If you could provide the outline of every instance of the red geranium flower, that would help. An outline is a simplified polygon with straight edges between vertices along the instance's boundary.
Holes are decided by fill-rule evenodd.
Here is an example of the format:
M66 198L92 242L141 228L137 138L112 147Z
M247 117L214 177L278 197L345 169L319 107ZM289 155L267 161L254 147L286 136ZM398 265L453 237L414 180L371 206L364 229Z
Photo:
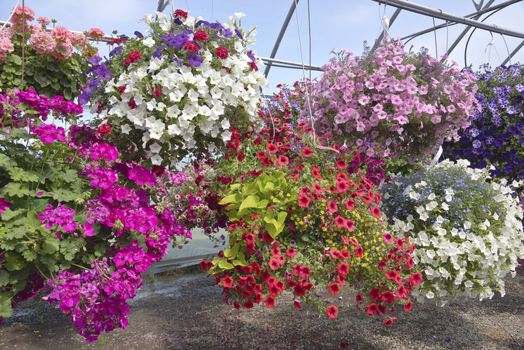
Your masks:
M103 137L107 136L111 131L112 129L110 124L104 123L97 128L97 130L98 134Z
M228 50L224 47L217 47L215 50L215 55L221 59L225 59L227 58L229 54Z
M331 304L326 308L326 313L329 318L337 318L338 316L338 309L335 305Z
M337 215L334 220L336 225L338 228L342 228L346 227L346 220L342 217L339 215Z
M129 65L142 59L142 55L140 51L136 50L132 50L124 61L125 66L126 65Z
M330 213L334 213L338 211L338 207L336 203L335 202L330 200L328 203L328 210Z
M225 288L229 288L233 287L234 280L233 279L231 276L226 276L221 279L222 286Z
M205 31L201 30L197 30L194 34L194 35L193 39L196 41L208 41L209 37L207 33Z
M137 106L137 105L134 99L133 98L128 101L128 105L131 109L135 109Z
M174 14L175 14L176 17L181 17L185 19L187 19L188 15L188 12L184 11L180 9L177 9Z
M123 85L118 87L117 89L120 94L124 93L127 86L127 84L125 84Z
M311 200L308 196L304 195L300 195L297 200L300 207L306 208L310 206Z
M328 286L328 292L333 295L336 296L340 291L340 285L337 283L330 283Z
M305 146L302 150L302 155L307 158L311 157L313 154L312 150L307 146Z
M196 53L196 51L197 53L200 49L199 45L192 41L187 41L184 46L184 50Z
M377 218L378 219L380 219L381 215L380 210L378 207L372 207L370 210L373 216Z

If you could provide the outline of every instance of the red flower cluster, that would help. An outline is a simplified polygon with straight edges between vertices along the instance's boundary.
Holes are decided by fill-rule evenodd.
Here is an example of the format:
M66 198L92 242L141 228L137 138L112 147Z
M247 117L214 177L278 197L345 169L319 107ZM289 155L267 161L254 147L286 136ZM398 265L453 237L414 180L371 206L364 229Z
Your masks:
M142 59L142 54L141 52L137 50L134 50L129 53L129 54L124 60L124 65L128 66L129 65Z
M229 56L229 52L228 52L227 48L223 47L218 47L215 49L215 53L217 57L221 59L225 59Z
M174 15L175 17L179 17L185 19L187 19L188 16L188 12L186 11L180 10L182 9L177 9L176 11L175 9Z
M193 39L196 41L203 41L205 42L209 40L209 36L208 35L205 31L201 30L197 30L194 34L194 35Z

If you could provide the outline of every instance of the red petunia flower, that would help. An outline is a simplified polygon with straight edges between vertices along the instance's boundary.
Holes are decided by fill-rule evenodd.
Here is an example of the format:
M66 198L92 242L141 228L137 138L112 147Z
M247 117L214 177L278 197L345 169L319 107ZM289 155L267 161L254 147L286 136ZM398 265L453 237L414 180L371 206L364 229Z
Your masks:
M333 318L333 319L338 317L338 309L335 305L331 304L326 308L326 313L329 318Z
M217 47L215 50L215 55L221 59L226 59L228 57L229 53L227 49L228 48L222 47Z
M369 303L367 307L367 314L371 316L371 315L375 315L378 311L378 307L377 304L373 303Z
M348 219L347 221L346 219L346 227L349 232L353 232L355 230L355 226L353 221Z
M275 298L272 296L268 296L267 298L266 296L265 302L264 300L266 306L269 308L274 308L276 303L275 302Z
M187 19L188 15L188 12L184 11L180 9L177 9L174 13L175 17L181 17L185 19Z
M282 155L280 156L279 156L277 160L280 165L284 166L288 165L289 161L288 157L283 155Z
M364 251L362 247L361 246L357 246L354 250L355 256L357 257L361 257L363 255L363 251Z
M323 193L323 189L321 185L315 182L314 184L313 182L313 188L316 192L321 193Z
M406 313L407 312L411 311L413 306L413 302L411 301L410 301L405 305L404 305L403 309Z
M370 292L369 291L369 295L373 300L377 301L380 300L381 296L380 290L377 288L372 288Z
M305 278L309 278L312 272L310 267L306 266L302 266L301 269L301 275Z
M380 270L384 270L388 267L387 266L385 261L381 261L380 263L379 261L378 268Z
M352 200L346 200L344 204L347 210L353 210L355 206L355 202Z
M328 292L333 295L336 296L340 291L340 285L337 283L330 283L328 286Z
M336 164L337 168L342 170L347 168L347 165L345 161L341 159L338 159L336 162Z
M400 281L400 277L397 270L391 270L386 272L386 278L390 280L399 282Z
M335 221L335 225L339 228L345 228L346 226L346 220L342 217L339 215L337 215L334 220Z
M391 243L393 239L393 237L390 232L385 232L383 236L383 239L385 243Z
M400 238L399 238L394 242L396 243L396 247L399 249L403 249L404 247L404 243L402 239Z
M192 41L187 41L184 46L184 50L191 52L197 53L200 49L199 45Z
M349 273L349 265L345 262L340 262L337 267L337 271L339 274L346 275Z
M266 147L266 149L270 154L274 154L278 151L278 147L274 144L272 143L268 143Z
M124 93L127 86L127 84L125 84L123 85L118 87L117 89L120 94Z
M373 216L377 218L378 219L380 219L381 215L380 210L378 207L372 207L370 210Z
M279 261L273 258L272 257L269 261L269 263L270 269L274 271L279 269L280 268L280 264Z
M310 206L311 200L308 196L304 195L300 195L297 200L300 207L306 208Z
M194 35L193 39L196 41L204 41L204 42L208 41L209 37L207 33L205 31L201 30L197 30L194 34Z
M111 131L112 130L111 125L107 123L102 123L97 129L98 134L103 137L107 136Z
M338 181L336 187L338 192L342 193L346 192L349 188L349 187L346 181Z
M313 154L312 150L307 146L305 146L302 150L302 155L307 158L311 157Z
M295 257L297 253L297 250L294 248L288 248L286 251L286 256L291 259Z
M349 259L350 257L350 252L346 249L342 249L340 252L341 256L345 259Z
M384 326L388 327L389 326L390 326L396 322L397 320L397 318L395 317L390 317L385 320L384 321Z
M360 294L357 294L355 298L356 302L358 303L362 303L364 301L364 297Z
M414 286L416 286L423 282L423 278L420 272L416 272L412 274L411 275L409 278L409 282Z
M381 297L384 302L391 304L393 304L395 299L395 294L390 291L386 291L382 293Z
M232 277L230 276L226 276L221 279L222 286L225 288L232 288L234 283L234 281Z
M320 173L320 167L313 165L311 169L311 174L316 178L320 180L322 180L323 179Z
M330 213L334 213L338 211L338 207L336 203L335 202L330 200L328 203L328 210Z
M299 300L295 299L294 300L294 306L295 308L300 310L302 307L301 302Z

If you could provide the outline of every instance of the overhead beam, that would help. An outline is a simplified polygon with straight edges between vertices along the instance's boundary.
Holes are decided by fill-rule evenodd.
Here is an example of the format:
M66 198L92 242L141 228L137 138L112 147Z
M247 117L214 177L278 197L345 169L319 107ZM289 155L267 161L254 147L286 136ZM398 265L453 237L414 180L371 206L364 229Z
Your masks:
M518 51L524 47L524 41L522 41L509 55L501 64L502 66L509 62L512 58Z
M499 25L489 24L485 23L465 17L456 16L439 10L403 0L371 0L380 3L387 3L388 5L412 12L448 21L469 25L473 27L508 36L524 39L524 33L498 26Z
M498 4L464 16L464 17L473 18L479 15L482 15L486 13L498 10L516 3L524 1L524 0L509 0ZM403 40L410 39L418 36L432 32L435 30L441 29L458 24L458 23L453 22L445 24L441 24L406 36L399 39Z
M289 24L294 13L299 0L292 0L291 5L285 19L277 38L272 50L269 58L271 59L275 58L280 45ZM265 77L267 77L271 68L271 61L266 67L264 73Z

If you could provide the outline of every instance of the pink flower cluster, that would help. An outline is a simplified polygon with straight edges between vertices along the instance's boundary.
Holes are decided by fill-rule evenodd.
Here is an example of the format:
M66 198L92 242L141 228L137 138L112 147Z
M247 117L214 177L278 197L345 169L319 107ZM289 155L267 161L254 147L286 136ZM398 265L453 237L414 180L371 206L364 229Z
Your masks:
M324 74L312 88L314 118L316 123L316 131L327 140L333 139L340 144L364 148L368 156L376 156L397 158L404 155L413 160L422 159L434 153L445 139L458 139L458 131L469 126L469 118L479 109L475 98L476 86L474 76L468 72L458 70L455 65L448 66L423 51L417 54L405 51L400 42L390 42L359 59L346 51L341 52L324 67Z
M184 235L187 231L175 219L174 213L167 209L160 210L152 204L151 195L157 182L156 174L135 164L125 164L118 162L119 154L115 147L106 143L97 135L95 130L85 126L71 126L68 143L76 151L77 155L86 161L85 169L81 176L89 179L95 195L87 201L81 214L87 218L82 228L84 238L95 235L93 227L100 226L105 230L109 230L118 243L110 246L105 257L94 261L89 269L78 272L72 269L63 271L47 283L53 290L45 299L49 302L56 302L64 313L70 316L76 329L89 341L95 341L100 333L126 327L129 308L127 301L135 296L142 283L141 275L154 263L162 259L172 241L173 236ZM74 221L75 211L60 204L55 209L50 205L38 216L47 229L59 229L64 232L73 234L81 226Z
M49 55L58 60L66 60L73 55L75 49L89 56L95 53L89 44L86 35L79 33L73 33L62 26L58 26L51 30L46 27L50 21L44 17L38 17L39 24L31 24L27 22L34 20L35 16L34 11L27 7L17 6L11 19L11 27L4 28L0 32L0 61L6 60L7 54L14 51L13 40L18 40L15 34L24 32L29 33L29 42L31 46L37 53ZM102 31L96 27L88 31L88 36L96 39L104 35Z

